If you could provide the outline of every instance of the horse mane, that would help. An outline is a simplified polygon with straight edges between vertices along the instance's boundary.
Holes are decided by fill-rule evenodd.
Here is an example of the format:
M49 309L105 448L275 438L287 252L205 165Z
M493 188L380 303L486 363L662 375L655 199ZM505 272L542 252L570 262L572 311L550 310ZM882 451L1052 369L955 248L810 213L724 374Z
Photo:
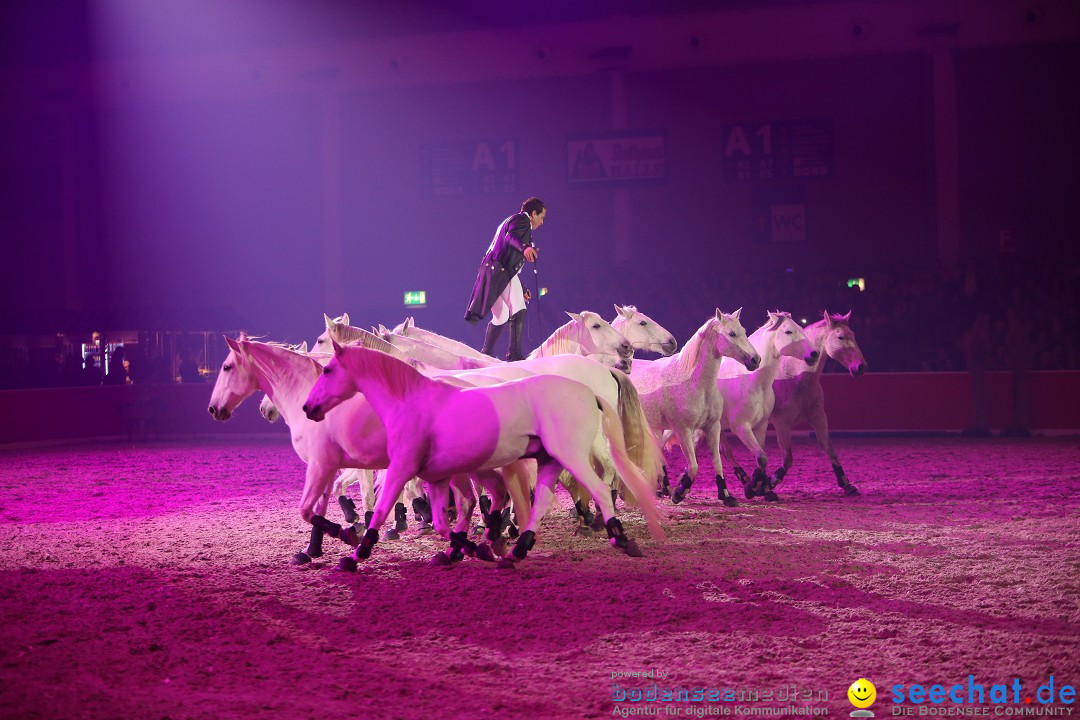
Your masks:
M433 381L423 375L406 361L382 352L357 345L344 346L344 351L349 355L350 361L364 377L372 378L385 388L388 395L397 401L404 401L415 392L428 386Z
M777 331L785 319L791 319L791 312L776 311L771 313L767 321L758 329L763 329L767 331Z
M405 362L409 362L409 358L398 348L374 334L361 328L349 325L335 324L330 329L331 337L340 344L354 345L378 351L396 358Z
M282 378L288 375L295 367L286 358L297 358L307 361L313 371L313 377L317 377L321 372L321 365L311 356L300 352L293 347L285 343L256 341L248 339L246 348L248 356L261 372L269 378Z
M697 358L700 346L704 339L706 332L718 322L716 317L712 316L700 327L677 354L673 362L678 369L682 372L690 372L697 363Z
M560 354L577 354L582 344L570 337L571 327L577 321L572 319L558 328L538 347L531 353L529 357L541 357Z

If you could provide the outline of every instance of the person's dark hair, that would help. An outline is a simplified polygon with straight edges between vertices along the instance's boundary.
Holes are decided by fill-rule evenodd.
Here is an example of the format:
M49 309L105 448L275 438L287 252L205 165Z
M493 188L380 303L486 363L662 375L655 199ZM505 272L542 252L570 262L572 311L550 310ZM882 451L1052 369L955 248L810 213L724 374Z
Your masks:
M523 202L521 208L521 212L530 215L543 212L545 208L545 203L537 197L530 197Z

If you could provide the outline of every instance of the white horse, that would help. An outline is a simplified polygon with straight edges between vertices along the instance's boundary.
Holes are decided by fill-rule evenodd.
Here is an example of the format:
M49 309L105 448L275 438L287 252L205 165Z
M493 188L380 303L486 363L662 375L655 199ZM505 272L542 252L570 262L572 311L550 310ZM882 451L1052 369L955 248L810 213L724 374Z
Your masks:
M561 354L507 363L503 362L470 370L457 370L463 358L442 347L454 347L444 343L439 347L405 336L386 333L380 336L390 342L400 353L396 357L407 360L425 374L434 377L459 379L470 385L488 385L538 374L555 374L582 382L617 409L624 432L624 443L629 449L633 462L648 475L657 477L662 469L661 455L649 435L647 420L640 406L636 389L624 373L612 371L588 358L572 354ZM380 348L373 343L377 338L363 329L338 323L328 324L327 335L340 344L352 344L361 340L366 347ZM614 486L615 470L606 443L598 426L594 454L602 479L610 486ZM561 478L577 504L587 503L587 497L567 472ZM540 511L540 518L546 512L545 508ZM578 511L584 516L584 507Z
M640 350L656 353L665 356L669 356L676 352L678 345L677 341L671 333L657 323L653 319L641 312L634 305L620 306L616 304L615 309L617 314L610 324L615 329L627 339L635 351Z
M444 484L453 475L504 466L525 458L537 459L537 503L512 552L515 559L522 560L534 543L538 508L544 504L543 495L550 495L559 472L567 468L598 500L606 491L591 466L589 457L597 427L602 421L615 463L627 484L636 489L647 524L655 539L664 538L656 510L647 493L648 482L626 455L618 416L608 404L580 383L554 375L542 375L489 387L459 388L426 377L406 363L379 352L355 346L334 345L335 356L313 388L303 409L316 422L332 416L333 407L362 391L386 425L390 462L384 481L385 492L376 505L373 521L355 552L355 559L368 558L390 506L384 499L411 477L419 476L433 487ZM627 537L617 517L604 516L611 544L631 554L640 553Z
M571 320L558 328L539 346L528 355L526 359L531 359L561 354L600 355L616 355L622 358L630 358L634 350L627 339L596 313L591 311L583 311L579 313L566 312Z
M697 474L698 468L694 440L695 431L704 431L716 471L717 494L729 507L738 503L727 490L717 446L720 440L722 401L715 384L722 357L729 357L753 370L761 360L747 340L745 330L739 321L741 308L730 315L717 309L714 316L709 318L679 352L672 356L655 361L637 361L630 377L638 390L649 423L655 433L670 432L677 438L687 462L687 467L672 495L673 503L681 502Z
M323 534L329 534L355 546L360 541L352 527L345 528L324 518L335 473L340 468L382 469L388 467L387 438L383 425L363 395L352 396L328 423L314 423L302 411L302 405L323 369L318 360L281 346L248 340L242 335L236 340L226 338L230 351L221 368L211 396L209 411L216 420L226 421L242 401L260 389L269 396L289 427L294 449L307 466L300 504L300 516L312 525L311 540L304 554L309 558L321 556ZM523 474L509 472L504 491L495 485L502 481L490 476L482 477L496 501L509 493L520 508L529 508L527 481ZM381 495L378 501L394 508L403 488L398 487L392 497ZM435 527L445 536L451 536L443 518L435 517ZM468 528L469 515L459 511L458 533ZM355 564L343 557L340 568L355 569Z
M723 400L722 423L754 454L757 464L752 480L735 462L726 439L721 438L721 450L742 483L747 499L761 494L768 500L778 500L777 496L769 486L766 472L767 456L763 449L765 433L774 404L773 382L778 373L781 357L792 357L807 366L817 361L819 353L814 348L799 325L791 318L790 313L769 312L767 321L750 336L750 341L761 357L761 365L752 370L732 362L722 362L716 383Z
M838 485L847 497L858 494L858 489L848 480L830 440L821 380L826 355L845 367L853 378L867 371L867 364L850 325L851 311L844 315L831 315L825 310L824 319L805 327L805 334L819 354L817 361L809 365L792 358L783 357L773 385L775 401L770 418L783 459L783 464L774 473L774 487L782 481L792 465L791 429L800 423L809 423L819 444L829 457Z

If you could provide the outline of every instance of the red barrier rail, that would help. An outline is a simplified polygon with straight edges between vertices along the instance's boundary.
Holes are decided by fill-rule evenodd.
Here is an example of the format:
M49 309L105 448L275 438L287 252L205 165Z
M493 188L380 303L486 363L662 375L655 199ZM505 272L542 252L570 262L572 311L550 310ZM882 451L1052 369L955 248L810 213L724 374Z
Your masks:
M1037 371L1018 377L1008 372L987 372L980 381L968 373L870 373L857 379L841 374L826 374L822 378L830 427L833 431L874 432L955 432L978 427L975 399L980 382L985 389L982 427L995 432L1023 426L1033 431L1080 432L1080 416L1075 407L1080 395L1080 371ZM0 445L23 444L107 437L162 437L173 438L239 435L288 436L283 422L269 424L257 413L259 394L245 402L229 422L215 422L207 411L211 385L137 385L133 386L42 389L0 391ZM1019 400L1019 418L1014 417L1015 395Z

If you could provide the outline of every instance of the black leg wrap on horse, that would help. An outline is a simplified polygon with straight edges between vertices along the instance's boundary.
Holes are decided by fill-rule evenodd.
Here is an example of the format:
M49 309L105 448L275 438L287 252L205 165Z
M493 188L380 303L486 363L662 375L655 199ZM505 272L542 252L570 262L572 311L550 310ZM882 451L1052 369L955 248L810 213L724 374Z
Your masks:
M365 527L370 527L373 514L372 510L365 511L364 524Z
M322 545L324 533L321 529L313 526L310 533L309 540L309 544L305 552L309 558L314 558L321 557L323 553Z
M782 466L775 471L774 477L775 481L774 486L780 482L785 476L787 472L785 468Z
M338 538L341 532L341 526L319 515L314 515L311 521L312 527L320 530L331 537Z
M515 558L519 560L524 559L528 551L531 550L535 543L535 532L528 530L521 534L514 547L512 553Z
M610 540L613 546L625 549L627 545L628 541L619 518L611 517L605 524L606 529Z
M377 542L379 538L379 533L377 529L373 528L369 528L365 533L363 538L356 550L356 554L358 558L367 559L370 555L373 547Z
M432 519L432 511L429 503L424 498L413 498L412 505L415 519L419 522L431 523Z
M485 524L488 529L488 539L495 539L501 535L503 526L503 519L501 513L497 512L484 514L484 520Z
M491 513L491 498L486 495L482 494L478 500L478 504L482 514L486 516Z
M692 484L693 480L685 471L671 496L673 504L677 504L681 503Z
M450 532L450 542L452 548L463 551L466 554L471 556L475 554L477 545L476 543L468 539L466 531Z
M849 483L841 466L837 464L833 464L832 467L834 474L836 477L838 486L842 488L846 487Z
M395 504L395 530L400 532L407 530L407 511L404 504L400 502Z
M722 500L725 505L731 507L737 506L738 502L734 496L729 491L727 487L725 478L721 475L717 474L715 477L717 487L718 499Z
M344 517L346 523L351 525L359 520L359 516L356 512L354 501L346 496L343 495L338 497L339 505L343 513Z

